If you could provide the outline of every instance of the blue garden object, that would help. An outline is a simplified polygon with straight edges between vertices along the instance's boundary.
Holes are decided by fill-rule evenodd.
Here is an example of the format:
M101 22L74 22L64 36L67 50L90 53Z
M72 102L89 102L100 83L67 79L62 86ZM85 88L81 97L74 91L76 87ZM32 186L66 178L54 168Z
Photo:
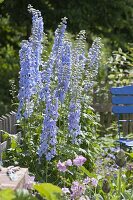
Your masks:
M118 130L119 138L118 142L122 145L123 145L128 148L129 148L133 147L133 139L121 138L120 131L120 122L133 122L133 120L131 119L125 120L127 119L120 119L120 116L124 114L133 114L133 86L125 86L121 87L115 87L111 88L112 100L112 104L113 104L112 108L112 112L117 115L118 121Z

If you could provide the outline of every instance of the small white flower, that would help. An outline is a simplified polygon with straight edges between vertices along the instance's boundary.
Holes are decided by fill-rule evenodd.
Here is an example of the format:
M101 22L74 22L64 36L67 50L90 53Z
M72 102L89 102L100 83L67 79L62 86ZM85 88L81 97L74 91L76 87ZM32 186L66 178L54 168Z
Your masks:
M70 192L69 188L64 187L63 189L62 187L62 192L65 194L70 193Z

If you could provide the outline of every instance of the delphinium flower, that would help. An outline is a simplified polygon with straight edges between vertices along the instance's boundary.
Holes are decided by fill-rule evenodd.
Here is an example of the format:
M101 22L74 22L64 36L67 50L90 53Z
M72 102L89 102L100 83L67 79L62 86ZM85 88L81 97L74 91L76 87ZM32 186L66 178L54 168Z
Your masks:
M45 63L44 64L44 68L42 74L42 81L44 84L44 86L41 92L41 97L44 102L45 100L46 109L45 107L44 115L43 128L40 140L40 146L38 152L40 158L43 156L41 155L45 155L46 159L46 160L50 161L56 154L57 131L57 126L56 124L58 116L58 99L56 95L55 96L55 92L51 85L53 84L54 78L53 74L55 73L56 60L58 56L62 45L64 34L66 27L66 20L67 19L63 18L62 22L56 31L55 34L54 45L53 43L52 51L47 62Z
M58 77L58 83L57 90L56 94L62 104L64 101L66 92L68 91L70 81L71 71L71 45L68 41L64 41L62 46L59 60L58 61L58 75L57 73Z
M43 23L43 19L40 11L36 10L29 5L29 12L33 13L32 14L32 33L30 38L29 39L32 45L32 63L35 70L35 77L36 87L35 89L38 94L42 86L41 78L41 74L40 67L42 65L41 56L43 47L42 44L44 32Z
M47 94L45 94L45 91L51 93L51 89L50 87L51 83L57 75L58 66L57 65L58 61L60 58L60 54L63 42L65 30L66 30L66 20L65 16L62 20L62 21L58 27L55 32L54 42L53 45L52 50L48 59L49 60L44 63L42 63L42 68L41 79L44 85L40 93L40 97L42 101L44 101ZM57 74L56 75L56 76L53 75Z
M69 109L68 122L68 126L69 134L72 139L72 143L77 143L78 141L77 137L79 136L81 132L80 119L81 111L81 107L80 102L75 101L75 98L72 98L70 102Z
M95 77L97 76L98 72L99 65L101 56L101 49L102 45L101 40L100 38L96 38L93 43L90 49L89 48L87 63L88 63L86 68L85 71L85 77L84 84L85 82L84 87L85 91L87 91L93 86Z
M79 99L81 99L82 91L82 85L81 85L84 72L85 68L86 60L87 62L85 55L85 31L80 31L80 32L77 36L75 43L75 45L72 51L72 63L73 67L72 69L71 86L70 90L72 94L73 97L73 93L77 94L74 96Z
M78 65L77 71L78 69L79 71L78 77L79 76L81 75L82 77L82 73L85 67L86 61L85 50L86 38L85 34L86 34L84 30L83 30L81 31L80 31L78 35L77 35L75 47L73 53L74 54L73 57L75 57L75 64Z
M21 119L22 116L26 118L27 118L31 115L33 111L34 103L33 98L32 100L33 95L37 93L39 88L41 84L40 74L39 67L41 63L42 44L41 44L43 37L43 20L40 12L34 9L33 9L30 5L29 10L32 14L32 32L31 36L28 41L23 41L21 47L19 54L20 58L20 67L21 67L20 71L20 75L19 88L20 88L18 96L19 101L19 105L17 115L17 119Z
M42 133L40 139L40 146L38 152L40 158L43 156L41 155L45 155L46 160L49 161L56 155L56 148L57 138L56 140L57 134L57 128L56 124L58 116L58 99L54 96L50 96L52 95L47 93L46 100L45 98L46 106L44 117Z
M77 143L78 141L78 137L81 133L80 121L81 109L82 88L81 84L82 80L82 77L85 65L86 60L85 55L85 32L83 31L79 33L79 34L77 37L75 47L73 48L72 55L72 63L73 67L72 68L72 72L70 86L70 101L68 119L68 125L69 135L72 139L72 143Z
M98 70L100 55L101 57L101 39L100 38L96 38L93 43L90 49L89 48L88 56L90 63L89 62L90 67L94 67L95 65L95 70Z
M67 18L65 17L63 18L62 19L62 20L60 24L56 30L55 33L55 37L53 46L52 51L53 55L56 56L56 61L58 61L58 59L60 56L61 51L60 51L62 47L63 43L64 36L67 25L67 20L66 22Z
M70 76L71 60L70 54L71 48L70 43L66 42L64 42L65 31L67 26L67 18L65 17L61 19L63 20L62 21L58 27L55 32L55 37L53 46L52 51L52 57L54 57L54 70L55 78L57 75L58 79L58 84L56 90L56 95L61 102L63 102L65 97L65 90L66 92L68 87ZM67 76L66 74L67 72Z
M26 41L23 41L21 45L21 48L19 52L20 60L20 73L19 88L20 86L18 97L19 101L19 105L17 115L17 119L19 119L23 116L22 115L26 117L26 118L31 114L33 109L32 106L29 110L28 108L29 107L25 106L30 104L32 95L36 94L35 93L34 87L35 85L34 73L34 69L32 66L32 48L30 42ZM20 113L22 112L22 109L24 109L24 113Z

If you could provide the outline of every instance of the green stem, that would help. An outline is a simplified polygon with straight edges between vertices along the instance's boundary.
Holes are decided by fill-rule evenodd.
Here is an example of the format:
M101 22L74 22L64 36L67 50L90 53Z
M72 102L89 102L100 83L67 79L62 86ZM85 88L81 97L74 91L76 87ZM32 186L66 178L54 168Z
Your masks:
M122 168L120 166L119 173L119 181L118 190L118 194L119 200L121 200L121 180L122 172Z
M65 186L65 171L64 173L64 188Z
M46 176L45 182L47 183L48 177L48 161L46 161L46 172L45 176Z

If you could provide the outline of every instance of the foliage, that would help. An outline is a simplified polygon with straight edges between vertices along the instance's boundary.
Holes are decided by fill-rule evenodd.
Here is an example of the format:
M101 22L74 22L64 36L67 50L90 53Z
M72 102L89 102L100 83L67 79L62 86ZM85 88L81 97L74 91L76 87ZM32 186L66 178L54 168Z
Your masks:
M10 189L6 189L1 191L0 192L0 199L3 200L10 200L14 199L15 196L13 191Z
M111 1L112 2L101 0L102 1L94 0L86 0L82 2L80 1L59 1L61 2L50 0L46 1L40 0L38 2L34 1L29 1L21 0L21 4L17 1L10 0L5 0L2 5L1 11L4 16L7 12L11 17L12 23L21 26L26 27L28 35L30 31L30 21L28 18L28 13L26 13L27 7L30 2L34 7L42 12L43 18L45 14L45 21L46 21L45 25L47 30L51 29L54 30L57 24L61 18L65 16L69 18L70 22L70 26L69 29L72 33L77 34L81 29L85 29L87 31L88 39L89 41L95 35L99 35L106 38L110 38L110 44L122 46L126 46L125 42L132 42L132 25L133 27L132 20L132 8L133 4L132 0L121 0L116 2L115 0Z
M122 49L119 48L118 51L113 52L113 54L111 58L110 57L108 64L109 62L109 71L108 75L109 81L109 85L119 86L130 85L132 82L132 67L133 67L132 63L133 59L133 54L132 45L131 43L128 47L126 52L123 52Z
M34 189L37 190L42 197L46 197L47 200L59 200L60 197L62 192L61 188L58 187L50 183L41 183L43 184L38 184L34 185Z
M40 200L42 199L53 200L57 200L61 199L61 196L62 190L58 187L52 184L48 183L43 183L41 184L35 184L30 192L28 190L24 189L18 189L15 191L14 191L11 189L6 189L0 190L0 199L3 200L37 200L39 198Z
M11 101L11 96L9 90L11 89L10 84L10 79L14 79L15 80L15 84L18 85L17 83L18 81L19 61L17 50L15 50L14 45L20 38L21 34L20 32L15 30L12 33L12 29L11 26L9 22L9 17L7 16L8 17L3 17L0 23L1 30L4 34L0 36L1 38L0 58L0 75L1 73L0 80L0 115L1 115L8 112L12 109L10 105ZM5 43L5 41L7 42L8 40L8 43ZM18 49L18 45L17 43L17 47ZM8 34L8 35L5 34L9 33Z

